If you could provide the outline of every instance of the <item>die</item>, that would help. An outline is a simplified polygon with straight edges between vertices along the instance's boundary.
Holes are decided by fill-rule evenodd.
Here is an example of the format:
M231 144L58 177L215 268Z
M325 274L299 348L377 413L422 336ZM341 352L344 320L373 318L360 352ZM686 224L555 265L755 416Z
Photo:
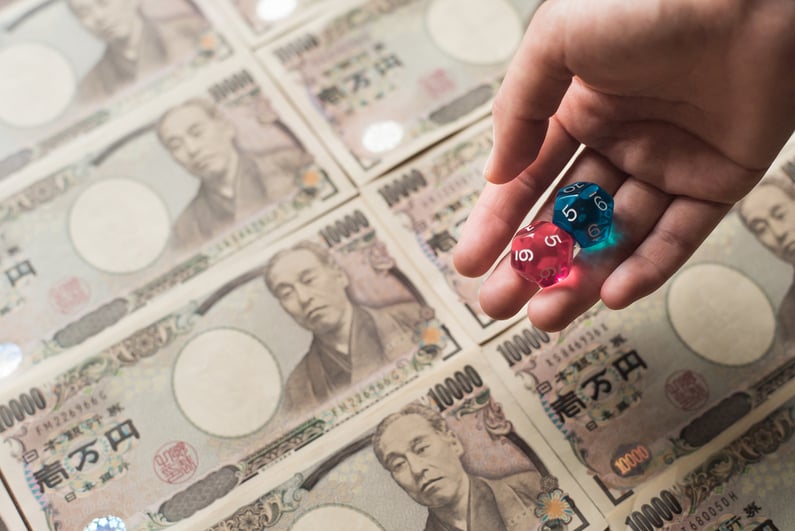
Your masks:
M576 182L559 190L556 197L554 208L553 223L570 233L581 247L585 248L598 244L609 237L612 225L613 203L613 197L596 184L587 182Z
M512 267L519 275L528 280L535 282L543 288L548 287L567 277L572 266L574 250L574 239L566 231L552 223L545 221L537 221L520 230L512 241L510 259Z

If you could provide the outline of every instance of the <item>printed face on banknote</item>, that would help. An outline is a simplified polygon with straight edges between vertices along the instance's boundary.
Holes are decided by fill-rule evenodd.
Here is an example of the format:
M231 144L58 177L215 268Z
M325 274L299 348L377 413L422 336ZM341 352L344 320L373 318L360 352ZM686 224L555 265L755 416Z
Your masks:
M776 177L763 182L744 199L740 208L740 217L759 241L778 257L790 263L795 264L795 186Z
M309 457L297 465L308 468L295 470L293 478L275 489L262 476L249 483L249 492L265 492L257 500L244 501L246 494L234 499L214 514L227 513L227 517L206 528L212 531L245 531L253 528L296 531L335 530L384 531L570 531L601 530L607 528L583 491L577 485L483 359L479 349L473 349L394 396L389 409L369 409L373 413L348 423L344 446L333 447L329 441L326 455L313 463Z
M417 412L398 413L384 420L381 425L380 436L374 440L374 449L381 462L404 491L418 503L430 508L445 507L454 507L463 501L468 493L468 478L460 460L463 450L460 443L441 417L428 408L422 408L426 413L421 412L418 405Z
M235 129L212 105L196 98L165 113L158 124L158 134L161 141L176 161L191 173L205 181L211 182L221 180L228 174L230 168L237 160L237 151L234 145Z
M114 43L125 43L131 39L135 28L141 24L141 20L138 10L140 1L136 0L68 0L68 5L83 26L90 32L110 45Z
M345 291L348 284L348 279L335 263L329 253L317 246L306 243L278 254L268 263L264 277L266 284L279 301L281 305L300 326L316 334L328 334L342 328L346 322L349 324L352 316L352 304Z
M175 161L200 180L201 186L191 202L182 212L174 225L173 240L175 248L182 248L206 238L207 234L216 234L263 207L294 193L298 177L305 172L314 159L280 121L266 101L260 99L252 107L264 114L256 116L260 147L256 149L245 149L239 145L238 138L245 136L223 112L207 100L195 98L185 102L162 115L157 126L158 137Z

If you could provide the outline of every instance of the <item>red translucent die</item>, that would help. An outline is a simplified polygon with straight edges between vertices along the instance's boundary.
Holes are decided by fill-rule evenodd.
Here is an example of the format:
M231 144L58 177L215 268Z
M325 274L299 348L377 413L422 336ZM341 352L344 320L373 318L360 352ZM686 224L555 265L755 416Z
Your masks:
M573 237L564 230L550 222L541 221L532 223L519 231L512 241L511 252L511 265L518 274L524 278L535 282L542 287L548 287L567 277L571 268L575 243Z

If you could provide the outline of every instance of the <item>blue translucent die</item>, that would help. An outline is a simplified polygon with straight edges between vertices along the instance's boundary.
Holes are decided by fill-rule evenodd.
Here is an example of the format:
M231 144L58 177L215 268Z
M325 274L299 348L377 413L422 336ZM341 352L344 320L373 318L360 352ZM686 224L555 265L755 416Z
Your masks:
M612 224L613 204L613 197L596 184L587 182L576 182L559 190L556 197L553 218L553 223L571 234L581 247L585 248L598 244L609 237Z

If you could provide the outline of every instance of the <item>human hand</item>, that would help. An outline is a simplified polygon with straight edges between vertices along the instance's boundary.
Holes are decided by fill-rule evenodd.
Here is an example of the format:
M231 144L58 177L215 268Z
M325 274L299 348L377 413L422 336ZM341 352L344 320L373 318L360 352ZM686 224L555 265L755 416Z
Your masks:
M482 276L505 249L525 216L582 143L587 146L558 186L577 181L594 181L614 196L615 246L579 253L569 277L544 291L515 274L504 258L481 287L480 305L493 318L512 317L529 299L528 316L535 326L547 330L560 330L600 299L610 308L620 309L656 290L684 263L734 204L754 187L795 127L795 7L793 0L641 0L633 3L622 0L548 0L538 9L513 60L493 106L494 147L485 171L488 182L467 221L454 255L456 269L465 276ZM552 220L552 203L543 205L536 219Z

